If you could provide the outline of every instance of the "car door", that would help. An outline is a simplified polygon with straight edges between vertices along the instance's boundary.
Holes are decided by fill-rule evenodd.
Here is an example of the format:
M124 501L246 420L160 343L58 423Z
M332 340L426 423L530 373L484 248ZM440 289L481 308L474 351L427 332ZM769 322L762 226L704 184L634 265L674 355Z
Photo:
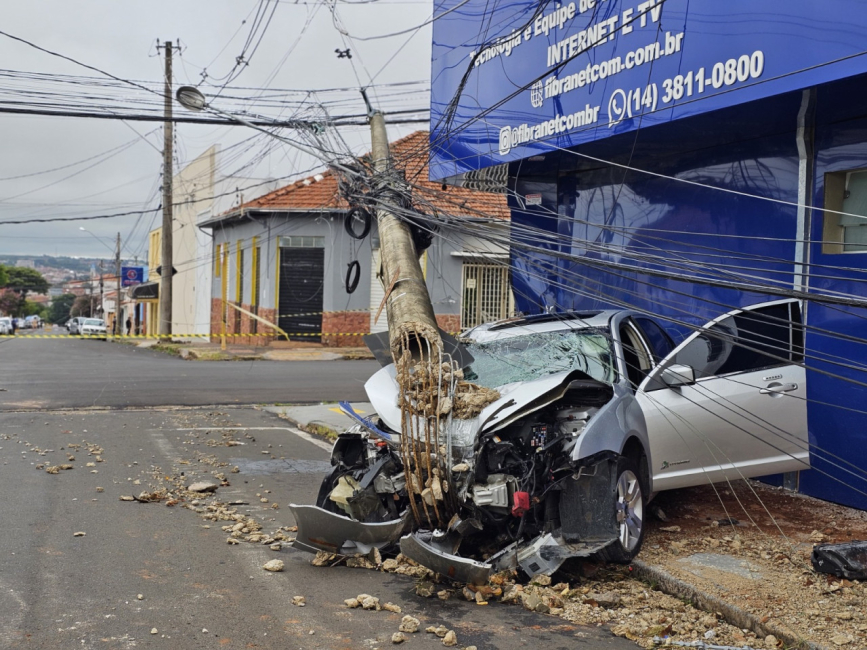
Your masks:
M636 397L644 412L651 449L653 486L656 491L809 468L807 429L805 370L803 366L803 329L798 301L783 300L738 309L718 317L687 338L650 372L636 392Z

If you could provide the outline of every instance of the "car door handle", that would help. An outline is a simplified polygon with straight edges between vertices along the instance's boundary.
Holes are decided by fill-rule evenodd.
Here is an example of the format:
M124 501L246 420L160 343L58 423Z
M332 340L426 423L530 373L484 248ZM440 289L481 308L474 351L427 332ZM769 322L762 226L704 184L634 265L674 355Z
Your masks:
M787 384L782 384L770 385L765 388L759 390L760 394L777 394L785 392L789 392L794 391L798 389L798 384L794 383L789 383Z

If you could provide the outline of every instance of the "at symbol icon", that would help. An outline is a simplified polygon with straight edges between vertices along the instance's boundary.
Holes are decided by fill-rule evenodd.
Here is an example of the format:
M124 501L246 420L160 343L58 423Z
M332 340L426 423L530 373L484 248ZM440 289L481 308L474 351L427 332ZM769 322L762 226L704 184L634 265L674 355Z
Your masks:
M531 99L531 103L532 107L536 108L540 108L543 104L544 96L543 89L543 85L541 80L535 82L532 86L530 90Z

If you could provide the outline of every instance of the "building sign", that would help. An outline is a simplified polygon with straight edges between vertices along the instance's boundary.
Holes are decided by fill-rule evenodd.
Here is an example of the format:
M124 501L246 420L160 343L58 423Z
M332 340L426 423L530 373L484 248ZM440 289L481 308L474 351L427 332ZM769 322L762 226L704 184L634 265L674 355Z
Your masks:
M431 115L431 178L436 179L606 138L615 135L867 72L867 11L862 0L727 0L574 0L564 3L523 0L492 4L485 0L443 0L436 5L433 39Z
M134 267L122 266L121 268L122 286L125 287L143 283L144 270L143 267Z

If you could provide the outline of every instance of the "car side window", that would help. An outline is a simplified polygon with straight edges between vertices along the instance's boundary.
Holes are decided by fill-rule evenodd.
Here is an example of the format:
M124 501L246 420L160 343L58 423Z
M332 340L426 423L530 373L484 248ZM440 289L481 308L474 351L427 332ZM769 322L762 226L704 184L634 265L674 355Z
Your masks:
M695 370L696 379L717 375L752 371L796 362L803 358L803 333L800 321L800 311L796 303L784 303L743 312L727 317L696 337L676 355L674 363L688 365Z
M656 363L658 363L667 356L674 349L674 343L670 336L654 321L646 317L638 316L633 319L643 333L651 348Z
M634 389L638 387L654 364L644 343L641 335L633 322L627 321L620 327L619 331L628 380Z

